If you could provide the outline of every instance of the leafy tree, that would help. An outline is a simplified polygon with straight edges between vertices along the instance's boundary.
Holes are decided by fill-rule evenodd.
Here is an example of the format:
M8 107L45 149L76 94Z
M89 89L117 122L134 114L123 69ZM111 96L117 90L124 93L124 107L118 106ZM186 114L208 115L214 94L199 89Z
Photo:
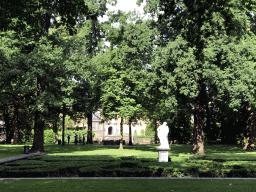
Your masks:
M219 32L221 33L226 31L229 36L237 37L236 40L242 37L246 30L246 11L250 11L251 9L245 1L241 2L229 1L213 1L209 2L203 1L192 1L188 0L180 1L178 5L176 1L170 1L168 2L160 0L156 1L148 1L148 5L146 6L145 10L152 13L156 13L159 20L164 18L165 22L172 24L173 18L173 13L177 13L177 7L181 7L180 11L184 11L181 18L178 14L179 22L181 22L176 31L179 31L180 26L183 26L180 33L176 37L174 42L169 42L167 46L172 49L161 51L169 58L162 61L160 56L159 59L162 63L166 62L170 66L173 62L179 67L173 67L171 71L169 66L167 70L176 74L176 80L180 79L180 82L171 81L173 90L177 89L182 94L189 98L187 104L193 97L194 117L193 144L191 154L204 154L204 146L203 142L205 113L206 106L208 103L206 95L206 82L214 80L209 75L210 71L216 73L216 66L206 62L206 58L209 54L205 49L208 44L207 40L212 36ZM234 108L239 105L239 99L233 95L230 105ZM233 92L236 87L232 86L225 89L229 91L233 88ZM222 80L218 84L225 84L226 82ZM207 70L209 65L213 67L211 70ZM138 4L142 2L142 0L138 0ZM171 56L166 55L167 52ZM240 76L241 80L244 76ZM218 66L217 69L222 67ZM243 65L243 71L245 69ZM176 82L178 86L176 87Z
M12 2L2 1L0 5L2 20L3 23L10 23L10 25L1 25L1 30L14 30L17 34L19 38L23 38L30 37L25 47L21 52L29 55L24 55L25 59L29 57L28 62L31 66L28 65L32 71L28 79L36 80L34 92L37 91L37 99L34 99L35 110L35 136L33 146L30 151L44 151L42 138L43 136L44 120L48 114L48 118L49 116L48 110L52 104L49 100L54 101L53 94L49 94L53 90L55 91L55 95L58 101L63 100L63 94L56 95L61 92L60 89L55 87L56 83L53 81L46 81L46 79L52 78L52 76L48 77L48 72L55 68L47 67L45 66L54 66L60 59L63 55L59 58L57 57L64 53L54 46L50 48L49 42L43 38L40 38L44 35L48 36L48 32L51 24L49 19L53 18L56 22L56 17L60 17L61 23L54 22L57 27L63 24L66 30L68 30L70 35L76 34L74 28L76 21L80 21L82 17L94 15L101 16L105 13L107 1L101 2L95 1L89 6L83 1L78 0L73 2L66 0L68 1L45 1L35 2L33 1L27 2L22 5L23 9L20 9L20 5ZM56 72L63 75L57 80L62 84L65 84L66 80L60 79L62 78L66 79L70 77L70 75L66 74L57 67ZM71 100L67 98L65 103L72 103L72 98ZM56 57L49 58L53 52ZM57 102L58 107L59 109L62 102ZM70 90L70 85L67 89L63 92ZM16 12L17 7L20 11ZM34 59L38 56L38 60ZM47 58L47 53L50 53ZM52 58L57 59L53 61ZM110 1L114 3L116 1ZM93 9L89 9L90 6ZM44 60L39 60L43 58Z
M34 94L35 90L31 89L31 85L35 85L33 79L28 80L29 75L30 77L31 71L26 62L26 58L21 52L22 49L21 44L18 40L14 32L10 31L4 33L3 31L1 34L1 40L0 44L1 48L1 72L0 77L1 81L0 85L2 89L0 94L1 100L1 109L4 121L6 125L7 131L7 142L10 143L15 131L15 143L19 142L18 141L19 129L23 125L28 128L28 133L31 128L29 122L28 124L29 117L31 117L31 108L28 107L29 103L31 103L30 99ZM28 119L19 118L20 113L18 112L23 109L24 114ZM20 67L21 63L23 65Z
M118 28L110 27L108 24L108 30L106 36L110 43L110 48L104 54L100 54L96 61L100 63L101 69L99 72L100 78L104 80L101 83L101 89L102 114L107 119L115 118L119 116L122 120L127 118L131 124L132 119L142 117L145 110L142 106L144 92L145 90L145 80L144 82L145 73L143 70L151 60L154 40L154 30L150 29L148 23L143 21L133 13L126 14L120 11L115 14L111 13L113 17L109 18L111 23L116 22L120 24ZM120 149L122 149L123 128L122 127L123 123L121 120L120 128L121 138Z

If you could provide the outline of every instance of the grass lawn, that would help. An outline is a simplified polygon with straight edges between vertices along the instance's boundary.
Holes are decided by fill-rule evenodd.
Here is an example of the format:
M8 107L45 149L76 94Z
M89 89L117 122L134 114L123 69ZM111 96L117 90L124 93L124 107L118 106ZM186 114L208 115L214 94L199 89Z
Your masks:
M18 145L4 144L0 144L0 159L11 157L15 156L24 155L24 144L22 145ZM51 146L53 147L57 145L49 144L44 145L47 146ZM29 144L25 144L28 145L31 149L32 145L32 144L28 143Z
M28 144L19 144L15 145L9 144L0 144L0 159L11 157L15 156L24 155L24 145L29 146L29 149L31 149L32 145L31 143L26 143ZM55 144L44 144L45 149L46 151L48 147L62 147ZM102 146L102 144L93 144L93 146ZM75 144L71 143L73 144L67 145L68 146L76 146ZM81 146L81 144L76 145L78 146ZM11 150L9 149L10 147L11 149Z
M191 149L190 147L181 146L177 147L172 147L168 154L172 162L164 163L157 162L158 152L155 147L126 147L122 150L112 146L100 146L90 145L90 147L83 146L78 144L77 146L72 145L68 146L57 145L53 146L48 145L45 149L48 153L22 160L7 163L0 167L0 177L88 177L103 177L107 176L116 177L147 177L151 176L156 177L256 177L256 151L243 151L240 146L229 146L227 145L206 147L206 155L188 155ZM0 148L0 155L4 153L13 154L20 150L23 152L23 147L19 148Z
M38 192L53 191L70 192L74 191L99 192L107 192L105 191L118 192L142 191L153 192L162 191L175 192L188 192L186 191L194 192L192 191L201 192L211 192L222 191L229 192L233 191L238 192L254 192L256 187L255 180L205 180L171 179L162 180L156 179L114 179L76 179L72 180L66 179L53 179L41 180L37 179L35 180L0 180L0 191L3 192Z

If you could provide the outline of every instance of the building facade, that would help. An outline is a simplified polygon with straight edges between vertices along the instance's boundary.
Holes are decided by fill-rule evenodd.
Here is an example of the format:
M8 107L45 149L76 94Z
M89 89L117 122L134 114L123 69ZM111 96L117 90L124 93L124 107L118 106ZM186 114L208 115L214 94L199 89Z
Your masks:
M120 138L120 128L121 118L113 119L107 122L103 122L103 118L100 115L99 111L95 113L94 112L92 119L92 128L94 132L95 130L95 135L93 139L100 142L103 140L116 140ZM145 121L141 120L137 120L137 122L136 123L132 123L131 128L132 128L131 133L132 131L132 136L135 134L140 135L142 134L142 130L144 130L144 134L145 132L147 123ZM125 139L128 143L128 141L126 137L129 137L129 125L124 119L123 128L123 135Z

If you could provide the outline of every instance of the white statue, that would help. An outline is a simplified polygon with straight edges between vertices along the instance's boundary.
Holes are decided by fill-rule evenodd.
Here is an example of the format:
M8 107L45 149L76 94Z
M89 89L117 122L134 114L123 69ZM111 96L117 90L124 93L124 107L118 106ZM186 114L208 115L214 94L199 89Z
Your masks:
M170 127L168 127L166 122L164 122L163 125L159 126L157 130L158 132L158 136L160 140L161 145L157 148L169 148L168 138L169 128Z

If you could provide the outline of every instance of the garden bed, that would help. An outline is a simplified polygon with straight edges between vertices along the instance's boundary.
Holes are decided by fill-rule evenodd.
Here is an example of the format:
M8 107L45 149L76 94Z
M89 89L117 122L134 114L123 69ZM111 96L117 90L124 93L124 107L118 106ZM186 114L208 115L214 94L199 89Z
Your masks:
M102 148L90 147L85 148L81 147L74 148L64 147L48 147L50 154L45 154L11 162L0 165L0 177L82 177L249 177L256 177L256 156L255 152L249 151L243 151L239 148L225 148L225 154L223 148L213 147L206 149L207 155L187 155L191 148L179 147L174 147L170 149L169 156L172 162L160 163L157 160L158 154L155 148L136 147L122 150L106 147Z

